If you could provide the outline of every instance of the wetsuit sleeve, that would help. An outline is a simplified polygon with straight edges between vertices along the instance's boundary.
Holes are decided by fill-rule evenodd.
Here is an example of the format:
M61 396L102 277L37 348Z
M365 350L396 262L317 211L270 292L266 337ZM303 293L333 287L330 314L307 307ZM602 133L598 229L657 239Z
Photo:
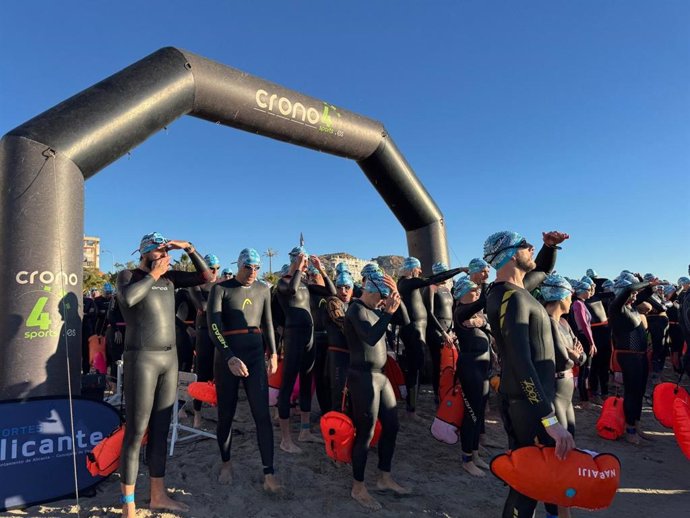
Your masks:
M583 335L589 343L590 348L594 343L591 327L587 325L586 314L586 309L585 304L580 301L576 304L573 304L572 309L573 314L575 322L581 335Z
M462 268L454 268L456 269L449 270L424 278L415 278L409 279L413 281L412 288L413 289L419 288L443 282L462 272Z
M528 291L532 291L538 287L553 270L555 267L557 255L557 248L546 245L543 245L535 259L536 266L534 270L526 274L523 280L524 288Z
M344 328L345 313L344 313L342 305L337 297L329 297L327 300L327 313L330 320L342 331Z
M264 336L269 355L274 355L277 353L274 328L273 325L271 303L271 298L270 289L266 288L265 293L261 324L262 332Z
M483 290L479 299L473 303L467 304L458 303L455 312L455 320L460 323L464 322L486 307L486 296Z
M187 253L196 270L195 272L174 271L174 270L166 272L165 276L174 284L176 288L189 287L200 285L212 281L212 274L208 266L196 250Z
M209 335L211 340L214 345L220 352L223 356L226 362L235 356L222 334L222 309L223 289L218 283L211 288L208 300L207 307L207 321L209 329Z
M117 281L118 291L117 296L119 303L126 307L132 307L142 301L151 290L156 281L152 275L148 274L138 281L133 282L133 278L132 270L123 270L118 274Z
M310 293L320 296L325 297L336 295L336 290L334 285L332 281L328 276L324 276L323 278L326 286L323 286L312 284L309 285L309 289Z
M204 300L201 290L199 286L195 286L187 289L188 297L192 302L197 312L202 312L206 311L207 301Z
M629 298L632 292L641 290L647 287L650 284L647 282L643 282L639 283L636 283L626 287L613 299L609 305L609 315L621 313L623 307Z
M500 331L504 341L503 354L503 366L512 370L515 377L518 380L526 401L531 404L532 414L535 419L540 419L552 413L553 409L545 394L535 367L532 361L529 328L530 313L528 304L522 300L523 294L508 289L503 296L500 312Z
M390 323L392 315L384 312L380 317L377 322L373 324L368 321L362 313L365 311L363 307L358 307L356 311L356 318L350 320L357 335L362 342L367 345L373 347L384 337L389 323Z
M411 323L406 305L401 301L400 305L398 309L394 314L391 320L394 325L402 326L406 326Z

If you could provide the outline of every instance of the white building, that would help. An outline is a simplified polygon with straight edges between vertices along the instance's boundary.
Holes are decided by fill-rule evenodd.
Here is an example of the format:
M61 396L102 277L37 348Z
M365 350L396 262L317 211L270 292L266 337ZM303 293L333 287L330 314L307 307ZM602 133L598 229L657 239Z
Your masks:
M100 238L93 236L84 236L83 241L83 266L87 268L100 270Z

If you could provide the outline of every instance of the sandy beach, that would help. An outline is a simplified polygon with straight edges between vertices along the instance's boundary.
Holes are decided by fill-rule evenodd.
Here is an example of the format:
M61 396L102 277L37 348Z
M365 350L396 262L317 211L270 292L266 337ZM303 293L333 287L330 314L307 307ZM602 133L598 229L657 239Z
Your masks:
M374 514L383 517L417 516L432 517L499 517L508 488L490 473L484 478L474 478L465 473L460 467L460 445L446 445L435 440L428 431L433 415L433 398L427 386L420 397L422 423L401 420L392 474L399 482L413 488L412 496L398 497L387 494L376 494L384 509L373 514L364 510L350 498L351 467L330 462L321 444L303 444L303 454L290 455L278 449L278 429L275 429L275 460L276 474L285 487L285 495L268 497L261 488L261 469L253 422L242 390L235 427L233 447L234 482L229 486L222 486L215 480L220 460L216 441L208 439L178 445L173 457L169 458L166 480L176 497L191 506L191 512L182 514L150 511L147 507L148 487L146 466L141 467L137 493L139 516L146 518L218 518L230 516L292 517L309 516L334 517ZM654 441L632 446L621 440L614 442L598 438L594 426L602 407L594 406L587 410L576 409L577 421L576 443L578 447L618 455L622 465L621 487L611 507L595 514L601 517L643 517L653 512L659 516L679 516L690 507L690 461L683 456L670 430L663 428L654 418L649 404L644 404L642 429L653 432ZM81 511L78 515L74 500L66 500L2 514L15 517L116 517L122 514L116 503L119 495L119 475L113 475L99 486L95 496L80 499ZM497 409L497 399L493 393L486 422L488 444L483 453L487 461L505 449L507 441ZM367 480L372 488L376 477L376 451L372 450L368 460ZM213 432L215 409L207 407L205 426ZM573 517L590 516L587 511L573 509ZM537 516L544 516L543 505L537 509ZM292 418L297 431L298 420L296 416ZM318 429L314 412L314 431Z

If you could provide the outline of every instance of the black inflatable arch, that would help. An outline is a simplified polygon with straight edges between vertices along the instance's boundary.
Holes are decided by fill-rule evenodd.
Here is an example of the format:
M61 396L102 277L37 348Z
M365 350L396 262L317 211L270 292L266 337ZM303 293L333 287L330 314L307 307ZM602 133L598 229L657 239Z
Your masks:
M406 230L409 253L419 258L427 269L435 261L448 261L446 237L442 214L382 125L378 122L177 48L163 48L7 133L0 142L0 240L4 245L0 284L0 400L38 396L67 394L69 384L73 393L79 393L80 347L80 307L82 281L83 181L88 178L184 114L355 160Z

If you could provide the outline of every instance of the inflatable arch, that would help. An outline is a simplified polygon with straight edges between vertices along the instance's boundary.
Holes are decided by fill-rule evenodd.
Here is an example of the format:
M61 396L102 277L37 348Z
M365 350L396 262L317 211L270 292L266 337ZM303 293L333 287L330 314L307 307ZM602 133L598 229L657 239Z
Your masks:
M0 400L67 394L70 384L75 395L79 393L81 285L83 220L83 181L87 179L184 114L306 147L355 160L406 230L409 252L427 266L436 261L448 262L446 236L442 214L381 123L180 49L163 48L52 108L7 133L0 142L0 241L5 243L0 280Z

